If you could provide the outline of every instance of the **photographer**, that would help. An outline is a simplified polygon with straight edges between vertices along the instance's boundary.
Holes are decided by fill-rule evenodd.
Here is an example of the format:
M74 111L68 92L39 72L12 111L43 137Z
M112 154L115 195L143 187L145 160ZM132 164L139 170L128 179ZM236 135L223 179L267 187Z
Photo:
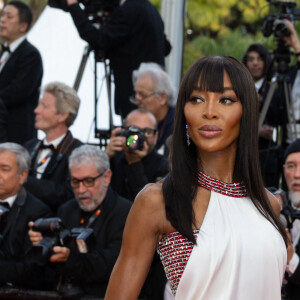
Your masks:
M119 135L123 132L122 128L117 128L113 130L110 139L110 141L105 150L110 159L113 173L112 180L112 187L122 196L132 201L138 193L146 184L156 182L165 176L168 171L168 161L166 157L157 153L155 146L158 137L157 128L157 122L153 114L142 108L131 111L126 118L124 123L125 127L125 134ZM130 144L131 138L135 134L128 131L132 127L139 130L139 140L142 136L142 142L140 145L139 149L134 149Z
M274 112L277 117L277 108L272 101L268 110L268 113L262 126L259 131L259 152L260 162L264 183L266 187L274 187L278 188L281 168L281 164L279 160L278 148L273 140L273 133L278 121L276 119L274 123ZM269 84L268 80L272 77L271 62L271 56L268 49L261 44L251 44L247 49L243 57L242 61L251 74L254 81L260 104L260 109L262 109L269 88Z
M132 77L134 86L135 96L130 98L130 101L139 107L146 109L154 115L157 121L158 125L157 124L158 139L155 147L160 154L168 155L168 138L170 138L173 129L174 115L175 109L174 105L175 99L175 89L168 74L156 63L142 63L137 70L133 71Z
M31 220L35 220L42 217L47 217L51 216L51 211L46 205L27 191L23 186L27 177L30 165L30 158L27 150L20 145L15 143L2 143L0 146L0 199L0 258L0 285L9 284L13 284L22 287L31 288L38 287L38 280L40 268L36 265L24 261L25 256L32 246L28 237L27 230L27 223Z
M103 0L101 2L106 14L105 22L102 23L99 29L95 28L79 5L77 0L67 0L68 8L79 33L82 39L88 42L91 47L97 51L101 52L101 55L110 60L110 66L113 72L115 85L115 112L123 118L132 110L136 107L129 102L129 97L133 95L133 87L131 79L131 75L133 70L138 68L141 62L147 62L152 61L164 66L164 58L170 51L171 47L164 34L164 24L156 8L147 0Z
M290 230L291 243L287 249L288 254L287 259L288 264L287 267L287 282L286 291L288 300L296 300L300 299L300 266L299 262L300 250L300 222L299 217L294 216L300 216L300 139L298 139L288 146L284 154L284 167L283 167L285 179L288 187L288 204L283 208L282 213L286 220L287 226Z
M284 20L288 27L290 32L290 35L282 38L287 45L292 47L297 58L297 63L289 68L288 76L291 83L292 89L291 94L292 102L290 105L295 117L296 125L296 137L300 139L300 123L299 125L300 117L300 42L297 33L293 24L288 20L286 19ZM293 131L292 126L288 125L287 130L288 142L293 141L291 132Z
M92 228L94 232L94 243L90 245L87 243L88 253L81 253L75 245L59 246L58 245L53 248L53 254L50 258L50 262L54 263L54 266L45 268L45 277L48 282L52 276L53 288L59 282L58 291L67 297L78 297L87 294L103 297L105 293L106 287L112 270L120 250L123 230L126 218L131 206L129 201L117 195L110 187L111 172L107 155L97 147L88 145L82 145L74 150L69 158L69 167L71 175L71 184L73 188L76 199L71 200L61 206L58 211L58 215L67 229L71 229L77 227ZM43 238L42 233L30 230L29 235L33 244L38 244ZM29 225L32 229L34 223L30 221Z
M33 139L26 142L25 145L31 156L31 166L28 178L24 186L33 194L45 203L55 212L61 204L74 197L69 181L68 159L73 149L83 144L78 139L74 138L69 128L74 123L76 119L80 104L80 100L75 90L61 82L50 82L44 88L39 103L34 111L35 115L35 127L43 132L45 136L43 140L37 139Z

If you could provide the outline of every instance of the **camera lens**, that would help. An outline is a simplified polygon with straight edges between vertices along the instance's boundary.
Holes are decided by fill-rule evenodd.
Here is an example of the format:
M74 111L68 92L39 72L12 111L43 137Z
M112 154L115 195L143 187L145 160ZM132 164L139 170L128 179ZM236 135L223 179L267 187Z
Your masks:
M273 24L273 29L275 37L279 37L278 38L282 37L286 37L290 35L290 31L287 25L283 20L277 19L276 19Z
M126 143L127 147L133 150L137 149L139 144L138 141L139 137L138 134L132 134L134 135L129 135L127 138Z

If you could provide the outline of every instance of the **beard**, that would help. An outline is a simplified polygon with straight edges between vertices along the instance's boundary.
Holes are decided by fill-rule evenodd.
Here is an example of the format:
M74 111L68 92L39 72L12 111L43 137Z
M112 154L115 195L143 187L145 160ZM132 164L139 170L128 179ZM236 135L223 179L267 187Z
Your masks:
M298 209L299 207L300 209L300 192L295 192L289 191L289 198L294 206Z

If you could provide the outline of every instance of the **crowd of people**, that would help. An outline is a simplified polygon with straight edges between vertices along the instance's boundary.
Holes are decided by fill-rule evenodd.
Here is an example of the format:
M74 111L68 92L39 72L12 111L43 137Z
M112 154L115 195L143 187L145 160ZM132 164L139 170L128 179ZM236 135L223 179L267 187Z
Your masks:
M261 127L259 120L278 71L272 53L261 44L250 44L241 61L229 56L210 56L201 58L192 65L183 77L178 94L164 67L164 58L172 49L164 33L163 21L154 6L147 0L103 0L109 16L99 29L92 24L77 0L66 0L64 9L69 12L80 35L96 51L110 60L115 83L115 110L122 118L122 125L113 129L106 147L85 144L75 138L70 129L76 119L81 102L75 90L62 82L50 82L41 88L43 65L39 51L25 38L33 19L30 7L21 1L13 0L4 7L0 21L0 37L3 43L0 49L0 268L0 287L13 287L56 292L65 298L78 299L87 295L113 300L136 299L170 300L174 299L231 300L298 300L300 296L300 136L297 131L300 118L300 42L293 24L285 20L291 34L281 40L293 49L297 62L284 74L291 85L291 110L285 106L281 87L276 88ZM44 133L44 139L37 139L38 129ZM296 120L295 126L291 126L290 119Z

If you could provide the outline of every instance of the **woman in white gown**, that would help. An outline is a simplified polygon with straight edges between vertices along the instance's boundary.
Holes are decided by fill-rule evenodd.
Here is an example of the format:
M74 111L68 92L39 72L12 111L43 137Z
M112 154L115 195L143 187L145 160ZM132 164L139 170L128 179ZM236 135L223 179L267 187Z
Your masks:
M286 234L278 219L280 209L276 198L264 189L260 172L258 156L258 101L253 81L246 67L233 57L204 57L196 62L187 72L182 81L177 101L170 159L171 171L162 182L148 185L141 191L135 200L125 227L121 252L112 273L105 300L137 299L150 266L155 249L159 253L173 294L177 300L281 300L280 290L286 264Z

